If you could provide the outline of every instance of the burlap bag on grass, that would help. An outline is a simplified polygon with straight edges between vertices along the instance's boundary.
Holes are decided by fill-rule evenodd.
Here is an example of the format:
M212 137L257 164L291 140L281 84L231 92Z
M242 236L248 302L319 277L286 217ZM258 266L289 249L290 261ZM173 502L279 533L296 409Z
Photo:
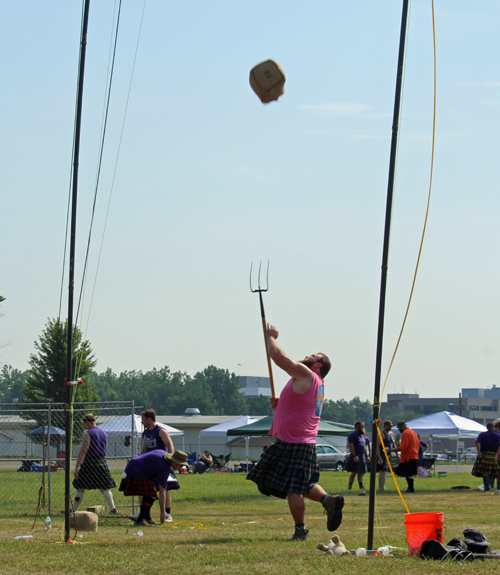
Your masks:
M97 532L98 522L98 515L94 513L85 511L78 511L74 514L70 515L70 522L71 528L80 531L86 531Z
M101 505L97 505L93 506L87 507L87 511L90 512L95 513L98 515L103 514L106 510L105 506Z
M272 60L267 60L255 66L250 73L250 85L260 99L262 103L268 103L278 99L285 91L284 86L286 79L284 72L278 64Z

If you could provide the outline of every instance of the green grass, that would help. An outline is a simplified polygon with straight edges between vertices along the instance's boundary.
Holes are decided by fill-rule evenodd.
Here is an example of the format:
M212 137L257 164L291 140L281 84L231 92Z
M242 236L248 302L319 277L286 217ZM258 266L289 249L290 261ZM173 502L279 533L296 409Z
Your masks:
M181 489L173 494L172 512L174 523L159 527L143 528L144 535L140 538L129 520L100 517L98 533L83 533L71 545L62 543L63 516L53 513L53 530L47 531L39 518L35 530L31 530L38 495L22 491L28 487L21 473L0 473L0 493L7 489L27 514L6 516L0 524L0 573L103 574L172 573L181 574L205 573L230 574L252 572L272 575L311 574L343 574L432 573L463 573L464 569L471 573L491 574L500 572L500 561L472 562L466 565L426 562L407 556L404 520L405 509L390 478L387 482L388 491L377 496L375 546L388 544L401 548L393 557L330 557L314 549L318 542L327 543L331 535L326 529L326 520L320 504L307 502L306 520L310 535L310 542L287 542L294 530L286 502L261 496L252 482L246 481L244 474L179 475ZM405 497L411 512L443 511L445 519L445 541L455 536L461 536L464 529L470 527L481 530L491 540L493 548L500 548L500 497L479 491L450 491L452 485L476 486L481 482L468 473L450 474L447 478L416 479L417 494ZM323 472L320 482L327 491L345 494L344 520L338 533L348 549L367 546L368 497L358 497L357 490L347 491L347 473ZM88 492L83 506L104 503L98 491ZM14 536L34 533L34 542L15 541ZM126 499L120 493L116 498L118 503L125 503ZM158 507L155 503L152 516L158 519ZM404 480L399 483L404 490L406 485ZM2 496L0 508L5 507Z

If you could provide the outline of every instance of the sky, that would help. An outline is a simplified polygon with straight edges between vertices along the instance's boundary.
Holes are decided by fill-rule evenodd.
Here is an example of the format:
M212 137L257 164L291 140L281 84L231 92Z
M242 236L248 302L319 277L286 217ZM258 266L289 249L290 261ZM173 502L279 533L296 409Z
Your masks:
M145 371L166 366L193 375L211 364L241 375L268 375L258 297L249 290L249 266L269 263L269 291L264 296L266 318L280 330L279 344L294 359L320 351L330 356L333 367L325 382L325 399L373 399L384 227L402 1L231 0L123 0L84 297L78 323L95 352L97 372ZM435 0L437 91L434 169L429 216L412 303L385 393L418 393L423 397L456 397L462 388L500 385L499 227L500 1ZM48 319L67 315L68 272L63 262L71 167L82 4L72 0L0 0L1 131L0 154L1 273L0 362L23 370ZM430 181L433 122L434 66L431 0L412 0L409 17L385 308L382 383L399 335L412 284L423 228ZM112 0L91 0L83 102L77 214L76 300L80 291L94 195L116 5ZM250 68L269 58L279 63L286 75L285 95L264 106L249 86ZM276 392L284 386L288 375L274 367Z

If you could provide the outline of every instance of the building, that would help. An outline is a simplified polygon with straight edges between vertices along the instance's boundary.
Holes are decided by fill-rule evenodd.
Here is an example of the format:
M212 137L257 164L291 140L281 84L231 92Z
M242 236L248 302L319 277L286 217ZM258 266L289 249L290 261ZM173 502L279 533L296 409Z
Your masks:
M402 413L413 412L420 414L429 414L441 411L449 411L475 421L484 425L488 422L500 418L500 387L493 386L489 388L463 388L458 397L421 398L418 394L387 394L387 401L382 403L381 409L382 413L388 408L394 408Z
M245 397L258 396L262 395L266 397L271 397L272 395L270 384L270 377L250 376L239 376L241 386L240 391Z

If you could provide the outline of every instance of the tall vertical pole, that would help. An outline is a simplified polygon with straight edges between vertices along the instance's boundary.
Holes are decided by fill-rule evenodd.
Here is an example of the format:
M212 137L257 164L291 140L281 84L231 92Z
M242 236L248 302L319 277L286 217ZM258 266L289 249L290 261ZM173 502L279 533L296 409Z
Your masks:
M378 424L380 400L380 387L383 341L384 320L390 234L397 147L397 143L399 123L405 46L409 0L403 0L403 4L397 73L395 99L393 117L392 134L388 183L383 251L381 274L381 280L376 358L375 383L373 408L372 441L370 473L369 513L368 524L368 534L367 549L373 549L374 508L375 504L376 477L378 436L377 428Z
M90 0L85 0L81 33L79 68L75 125L73 153L72 207L71 214L69 269L68 315L67 324L67 352L65 398L65 523L64 538L67 543L70 537L70 503L71 455L73 414L71 407L71 383L73 376L72 364L73 348L73 306L75 259L76 231L77 198L81 121L83 94L83 88L88 21Z

